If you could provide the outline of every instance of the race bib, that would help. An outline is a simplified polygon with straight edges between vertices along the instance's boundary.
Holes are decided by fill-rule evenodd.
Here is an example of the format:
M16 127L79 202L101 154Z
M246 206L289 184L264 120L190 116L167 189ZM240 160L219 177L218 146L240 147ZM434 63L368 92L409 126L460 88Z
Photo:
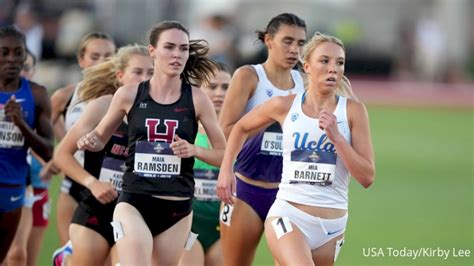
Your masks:
M325 186L330 185L334 182L336 168L337 154L332 152L309 150L296 150L291 152L291 163L289 167L290 173L294 173L289 178L289 183L304 183Z
M24 144L24 137L21 131L14 123L6 121L0 121L0 147L3 148L12 148L19 149L23 148Z
M283 137L282 133L272 132L264 132L260 149L262 154L269 155L277 156L281 156L282 154L282 143Z
M100 173L99 180L103 182L108 182L112 184L117 191L122 191L122 176L126 169L125 161L112 158L108 157L105 157L103 161L102 166Z
M135 149L134 173L140 176L150 178L174 178L179 176L181 169L181 158L174 155L169 143L159 142L137 142Z
M217 170L210 170L194 169L195 176L194 174L195 180L195 191L194 195L196 199L204 201L218 201L218 199L216 191L218 172Z

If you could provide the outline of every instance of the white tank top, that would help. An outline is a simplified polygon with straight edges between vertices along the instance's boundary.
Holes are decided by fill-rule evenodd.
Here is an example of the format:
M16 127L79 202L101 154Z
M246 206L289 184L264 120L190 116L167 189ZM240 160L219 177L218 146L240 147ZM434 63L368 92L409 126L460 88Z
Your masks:
M74 90L70 103L66 112L65 119L65 125L66 131L70 131L68 130L78 121L80 116L83 112L84 111L87 104L87 102L81 101L80 103L79 96L79 89L80 83L78 83Z
M252 65L256 71L258 78L258 82L253 96L249 100L245 108L245 114L257 106L263 103L269 99L274 96L286 96L290 94L296 94L304 91L304 85L301 73L296 70L291 70L291 73L294 84L294 87L288 90L283 90L275 87L268 79L262 64Z
M306 93L298 93L283 123L283 168L282 177L277 198L305 205L341 209L348 209L348 188L350 177L349 173L342 161L338 156L333 143L331 143L324 131L319 128L319 119L309 117L302 112L302 102ZM351 144L351 134L347 117L347 98L338 95L338 102L334 114L337 119L337 124L339 131L347 142Z
M87 105L87 102L81 101L80 103L79 96L79 91L80 83L78 83L74 90L71 101L66 112L65 117L65 126L66 132L78 121L81 115L84 111ZM81 165L82 167L84 164L84 151L80 150L78 150L74 155L74 156Z

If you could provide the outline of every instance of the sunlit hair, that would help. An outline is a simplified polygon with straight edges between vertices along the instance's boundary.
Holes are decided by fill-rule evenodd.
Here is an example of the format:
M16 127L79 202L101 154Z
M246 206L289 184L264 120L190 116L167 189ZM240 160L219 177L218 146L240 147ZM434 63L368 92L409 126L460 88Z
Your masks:
M181 74L181 79L186 82L194 86L199 86L208 83L215 75L217 67L215 62L207 57L206 56L209 50L208 42L204 40L189 40L189 57ZM189 32L180 22L174 21L164 21L153 27L149 34L149 42L155 49L160 36L165 30L176 29L183 31L189 38Z
M82 59L84 57L86 50L88 44L93 40L98 39L107 40L113 43L115 43L114 42L113 38L109 35L105 33L99 32L92 32L83 37L78 48L77 53L76 55L78 60Z
M136 55L149 56L148 49L144 46L135 44L133 45L128 45L120 48L116 54L108 58L103 62L99 64L83 70L84 80L81 82L79 96L81 101L87 101L109 94L113 94L122 85L116 76L118 71L124 72L132 56Z
M329 35L318 32L316 32L312 38L306 43L303 49L302 59L304 64L309 61L310 57L315 49L317 47L321 44L326 43L333 43L341 47L345 54L345 48L343 42L339 38ZM343 96L351 98L356 98L353 92L352 93L352 88L349 79L345 76L343 76L341 82L337 85L339 85L336 90L336 93Z

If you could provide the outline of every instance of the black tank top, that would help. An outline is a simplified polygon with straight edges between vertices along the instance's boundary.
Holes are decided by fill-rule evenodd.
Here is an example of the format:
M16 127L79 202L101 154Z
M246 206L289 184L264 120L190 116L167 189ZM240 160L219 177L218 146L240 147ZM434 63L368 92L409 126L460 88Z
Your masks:
M101 171L112 168L115 164L117 166L115 170L120 171L120 165L123 165L128 155L128 137L127 135L128 127L126 123L122 122L117 130L115 130L112 136L105 146L103 150L98 152L91 152L86 150L84 153L84 169L96 178L102 181L109 181L119 192L122 180L116 180L112 178L108 178L105 180L104 175ZM80 191L81 202L80 203L85 209L96 208L103 206L99 201L97 201L90 190L85 188ZM125 169L121 169L122 173ZM114 201L112 205L116 205Z
M127 135L128 127L126 123L122 122L118 129L114 131L112 136L105 146L104 149L98 152L91 152L86 150L84 153L84 169L88 171L92 175L97 178L99 178L100 173L102 166L103 161L105 157L109 157L115 159L125 161L127 158L128 152L127 148L128 142L128 137Z
M160 104L154 101L149 94L149 81L140 83L134 103L128 114L129 127L128 131L129 141L129 155L127 161L127 170L123 177L123 191L133 193L168 196L192 197L194 193L194 174L193 169L194 157L181 159L174 155L169 146L176 135L194 145L198 128L192 95L192 89L190 85L184 82L182 83L181 94L178 100L171 104Z

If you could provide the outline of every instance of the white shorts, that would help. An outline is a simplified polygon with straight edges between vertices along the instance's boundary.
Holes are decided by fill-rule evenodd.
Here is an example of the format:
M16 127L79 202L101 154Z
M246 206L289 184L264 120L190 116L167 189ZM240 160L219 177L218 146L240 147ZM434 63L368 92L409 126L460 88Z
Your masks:
M269 211L267 218L272 217L288 217L290 222L297 227L303 234L311 250L317 249L332 239L344 233L347 224L348 214L336 219L325 219L313 216L297 208L286 201L281 199L276 199Z

